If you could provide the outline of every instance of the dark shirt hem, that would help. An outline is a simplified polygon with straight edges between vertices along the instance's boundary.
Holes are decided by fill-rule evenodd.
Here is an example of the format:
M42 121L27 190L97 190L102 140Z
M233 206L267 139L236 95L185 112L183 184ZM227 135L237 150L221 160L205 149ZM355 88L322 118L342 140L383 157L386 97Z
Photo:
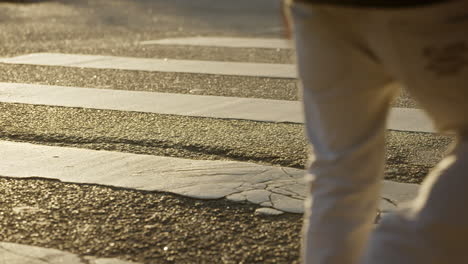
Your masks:
M422 6L435 4L454 1L455 0L409 0L403 1L393 0L296 0L294 1L313 4L317 4L336 5L354 7L384 8L405 8Z

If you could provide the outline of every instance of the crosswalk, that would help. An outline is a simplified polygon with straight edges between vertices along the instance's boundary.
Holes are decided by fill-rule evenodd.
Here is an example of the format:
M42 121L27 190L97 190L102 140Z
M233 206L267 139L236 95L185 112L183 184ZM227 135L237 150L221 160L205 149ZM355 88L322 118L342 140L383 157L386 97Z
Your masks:
M0 102L40 105L143 112L174 115L228 119L239 119L256 121L302 123L302 115L299 101L291 101L195 95L98 89L79 87L69 87L31 84L9 83L0 83ZM217 63L219 62L181 61L175 61L176 69L166 66L164 60L87 55L67 54L39 53L41 54L30 54L1 60L2 63L92 68L96 67L105 69L167 71L186 72L206 74L206 71L199 71L200 63ZM434 132L431 123L419 109L394 108L390 118L389 129L405 131L422 132ZM258 71L259 64L245 63L236 63L231 68L231 74L244 76L260 76L292 78L293 65L284 65L268 64L271 68L264 68L265 72L271 72L273 68L278 69L279 75L264 74ZM260 46L269 42L261 38L256 44L252 39L248 39L243 42L255 47L269 48L269 46ZM214 42L218 45L226 42L225 37L217 42L212 38L203 39L197 38L198 43L206 44ZM222 74L223 67L230 62L222 62L209 74ZM191 161L189 166L214 169L211 165L201 165L202 161ZM252 64L257 71L251 72L247 75L242 71L246 66ZM32 153L37 146L29 146L24 143L19 149L24 148L28 149L25 153ZM47 168L40 173L33 174L47 176L54 170ZM297 170L294 181L300 181L302 171ZM68 160L77 161L80 155L86 156L89 154L77 154ZM183 160L173 162L181 167L186 167ZM300 195L296 198L303 199L306 190L299 190ZM191 191L183 194L191 193L195 197L203 197L204 194L199 194ZM180 43L191 44L190 40L177 39ZM300 205L296 205L296 209L288 211L301 212ZM10 149L19 144L19 142L2 149ZM249 174L257 174L258 170L254 169ZM27 161L20 164L27 169ZM233 193L226 193L221 197L227 197ZM157 44L160 42L146 42L146 44ZM53 152L52 148L41 153ZM121 171L113 175L129 173ZM243 164L239 167L252 166L249 164ZM29 161L24 157L17 157L22 160ZM75 172L77 177L81 177L79 172ZM223 181L212 180L218 184ZM172 39L166 43L175 43ZM90 161L83 160L82 165ZM166 191L165 187L158 189ZM112 167L105 170L112 171ZM243 196L236 193L236 197ZM70 166L64 163L63 167ZM103 185L107 182L98 182ZM38 168L36 163L33 168ZM15 150L14 153L22 153ZM6 156L16 157L10 154ZM14 174L11 170L8 174ZM41 147L45 149L51 147Z
M306 188L302 179L304 170L234 161L199 160L72 148L2 141L0 145L0 154L3 158L0 164L0 175L18 178L36 177L59 180L64 182L97 184L149 191L163 191L200 199L216 199L223 198L237 202L249 202L259 205L258 214L303 213L302 204L306 194ZM292 101L262 99L131 91L19 83L0 83L0 102L21 104L139 112L233 120L259 121L277 123L303 123L300 102ZM165 72L265 77L294 79L297 75L294 65L258 63L220 62L120 57L92 55L50 53L33 53L0 60L4 64L46 65L53 67L65 67ZM289 44L283 40L198 37L188 38L147 41L141 45L209 45L225 47L278 48L289 48ZM424 113L416 109L393 108L388 127L393 130L419 132L434 132L432 125ZM418 185L385 181L380 207L382 211L393 210L397 205L413 198L418 190Z

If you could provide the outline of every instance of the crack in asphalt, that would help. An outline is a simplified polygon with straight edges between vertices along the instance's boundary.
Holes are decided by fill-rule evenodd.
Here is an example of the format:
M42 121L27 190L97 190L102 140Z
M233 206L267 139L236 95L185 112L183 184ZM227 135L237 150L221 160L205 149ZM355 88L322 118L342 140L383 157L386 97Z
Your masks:
M288 176L293 179L297 179L296 178L285 170L285 168L281 167L279 168Z
M270 207L274 207L274 205L272 199L272 194L274 194L270 192L270 194L268 196L269 201L272 206Z
M398 207L398 204L394 201L389 198L383 197L380 198L390 203L396 207Z
M291 195L286 194L279 192L275 192L274 188L273 190L268 190L270 193L279 195L294 199L297 199L295 198ZM299 198L298 200L300 200Z

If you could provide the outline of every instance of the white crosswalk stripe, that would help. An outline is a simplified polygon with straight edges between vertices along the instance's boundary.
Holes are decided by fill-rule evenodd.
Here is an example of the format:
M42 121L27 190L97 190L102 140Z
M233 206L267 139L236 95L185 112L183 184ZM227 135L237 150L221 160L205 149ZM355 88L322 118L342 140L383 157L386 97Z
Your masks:
M124 57L74 54L48 53L35 53L22 56L0 60L1 63L53 66L74 67L84 68L103 69L131 70L157 72L168 72L223 75L245 76L279 78L286 78L293 79L297 77L296 66L287 64L255 63L228 62L214 61L179 60L169 59L155 59Z
M142 45L183 45L196 46L219 47L242 48L254 48L277 49L291 49L292 45L291 41L284 39L262 38L244 38L222 37L188 37L184 38L173 38L167 39L153 40L143 41L139 43Z
M248 201L262 206L274 208L283 212L302 213L303 209L302 203L306 195L306 186L303 181L303 171L298 169L286 168L231 161L206 161L133 154L62 147L41 146L32 144L0 141L0 149L3 159L0 165L0 175L21 178L26 178L31 176L56 179L64 182L97 184L141 190L170 192L194 198L205 199L213 199L226 198L233 201ZM418 186L413 184L402 184L384 181L384 187L382 207L389 209L394 206L385 203L386 199L403 203L413 198Z

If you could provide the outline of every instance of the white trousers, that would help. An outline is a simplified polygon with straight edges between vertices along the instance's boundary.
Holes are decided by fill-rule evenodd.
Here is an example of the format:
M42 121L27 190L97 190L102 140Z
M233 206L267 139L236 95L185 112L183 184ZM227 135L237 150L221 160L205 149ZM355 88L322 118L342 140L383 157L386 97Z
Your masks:
M296 45L299 74L302 85L308 139L312 146L311 164L306 177L310 185L310 196L305 206L303 241L303 262L310 264L399 264L468 263L468 212L468 142L468 1L461 0L433 5L399 9L356 8L306 4L298 1L291 4L290 8ZM451 153L432 171L423 184L417 199L406 208L383 218L378 227L373 231L382 178L384 173L386 118L392 101L399 92L395 85L387 85L396 80L406 86L412 95L429 114L441 131L449 131L457 135L458 140Z

